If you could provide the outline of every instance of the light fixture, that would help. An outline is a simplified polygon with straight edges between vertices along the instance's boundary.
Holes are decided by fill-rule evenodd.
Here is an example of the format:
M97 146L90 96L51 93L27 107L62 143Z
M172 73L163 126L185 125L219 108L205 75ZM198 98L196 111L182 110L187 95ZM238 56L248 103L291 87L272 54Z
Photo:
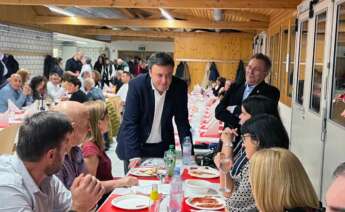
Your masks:
M161 13L166 19L170 20L174 20L174 19L167 11L162 8L159 8L161 12Z
M50 5L46 5L46 7L48 7L50 11L60 14L67 16L74 17L76 17L74 16L76 15L71 12L65 10L59 7L54 6Z

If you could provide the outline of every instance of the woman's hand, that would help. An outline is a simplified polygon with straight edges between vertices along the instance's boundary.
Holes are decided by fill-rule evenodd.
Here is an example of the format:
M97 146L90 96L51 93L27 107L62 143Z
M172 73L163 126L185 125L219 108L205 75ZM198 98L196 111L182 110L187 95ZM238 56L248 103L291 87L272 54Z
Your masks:
M225 128L222 133L221 135L221 139L223 142L223 144L226 143L232 142L233 138L237 136L238 136L237 129L238 128L233 129L227 128Z
M120 183L122 187L129 187L133 186L138 185L138 179L135 177L131 176L128 176L124 177L119 180L122 183Z

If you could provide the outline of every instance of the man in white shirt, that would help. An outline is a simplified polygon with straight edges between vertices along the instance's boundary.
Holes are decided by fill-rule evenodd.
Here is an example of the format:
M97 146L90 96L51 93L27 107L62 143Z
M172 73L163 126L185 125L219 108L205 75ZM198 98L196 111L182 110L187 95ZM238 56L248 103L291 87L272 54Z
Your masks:
M124 103L125 105L128 89L128 83L131 79L131 74L127 71L123 71L122 75L121 76L121 80L123 84L120 88L118 92L117 91L117 96L120 96L124 106Z
M54 102L58 102L60 99L65 93L65 92L61 85L61 77L56 73L51 73L49 77L49 80L47 84L47 91L48 95Z
M0 157L0 195L0 211L13 212L22 211L33 212L59 211L63 212L72 211L90 211L101 197L104 193L104 188L96 178L90 175L81 175L75 179L69 192L65 187L61 181L54 175L62 168L70 135L73 129L71 121L63 114L56 112L40 112L26 119L22 126L20 127L16 151L17 155L3 156Z
M171 56L165 53L156 53L151 56L149 60L149 73L140 75L129 82L123 119L117 138L118 142L116 152L119 158L124 161L125 173L129 168L134 167L140 164L142 158L155 157L163 157L165 151L169 149L169 145L175 145L173 124L172 121L174 118L179 134L180 140L187 136L191 137L190 127L188 119L187 96L187 86L185 82L173 76L174 62Z

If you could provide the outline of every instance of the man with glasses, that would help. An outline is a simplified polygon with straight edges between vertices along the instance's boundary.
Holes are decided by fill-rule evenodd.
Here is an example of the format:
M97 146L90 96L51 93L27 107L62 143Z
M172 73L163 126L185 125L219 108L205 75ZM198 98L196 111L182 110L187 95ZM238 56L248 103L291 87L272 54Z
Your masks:
M129 82L129 86L124 110L124 114L117 139L118 142L116 152L119 158L124 161L125 171L140 164L142 158L155 157L164 157L164 151L168 150L169 145L175 145L174 136L174 132L172 120L174 118L181 141L185 136L191 136L190 127L188 119L187 98L187 86L185 82L173 76L174 62L171 56L165 53L156 53L151 56L148 61L149 73L140 75Z
M272 65L270 59L265 55L260 53L252 56L246 68L245 77L246 81L242 84L235 83L231 85L229 89L224 96L224 97L216 108L215 114L217 119L224 122L226 127L235 128L239 128L239 116L241 112L241 105L243 100L252 95L262 95L267 97L273 100L278 104L280 93L278 89L268 84L264 81L268 74Z

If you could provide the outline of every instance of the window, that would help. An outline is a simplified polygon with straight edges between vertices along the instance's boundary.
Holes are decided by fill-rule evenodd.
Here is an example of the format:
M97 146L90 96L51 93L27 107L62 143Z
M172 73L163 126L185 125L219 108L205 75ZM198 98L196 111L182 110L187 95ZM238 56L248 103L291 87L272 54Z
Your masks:
M289 52L289 58L288 75L288 84L287 91L286 95L291 98L292 96L293 78L294 69L295 61L295 46L296 32L295 25L292 25L290 28L290 35Z
M299 61L297 77L297 84L296 89L297 87L296 96L296 101L297 103L302 105L304 100L304 83L305 79L306 59L307 47L308 27L308 20L301 22L300 27L300 38L299 51L300 49L299 56Z
M321 92L322 84L322 75L324 64L324 50L325 40L326 20L326 12L324 12L316 16L314 41L313 66L312 72L311 91L309 108L313 111L317 112L318 114L320 111Z
M270 83L275 86L279 88L279 83L278 85L279 79L278 80L279 74L279 35L281 34L277 33L270 37L270 54L272 62L272 68L270 76Z
M288 64L288 57L289 31L288 27L285 26L281 31L281 50L280 48L281 56L281 63L279 77L280 84L280 88L279 88L282 95L281 94L281 99L280 99L283 103L288 104L286 95L283 95L286 93L287 85Z
M332 88L332 97L333 101L331 103L331 111L330 118L334 121L344 126L345 126L345 119L340 116L341 112L345 109L345 55L345 29L344 31L345 25L345 3L342 4L337 7L337 21L336 36L334 66L333 78L332 83L333 83Z

